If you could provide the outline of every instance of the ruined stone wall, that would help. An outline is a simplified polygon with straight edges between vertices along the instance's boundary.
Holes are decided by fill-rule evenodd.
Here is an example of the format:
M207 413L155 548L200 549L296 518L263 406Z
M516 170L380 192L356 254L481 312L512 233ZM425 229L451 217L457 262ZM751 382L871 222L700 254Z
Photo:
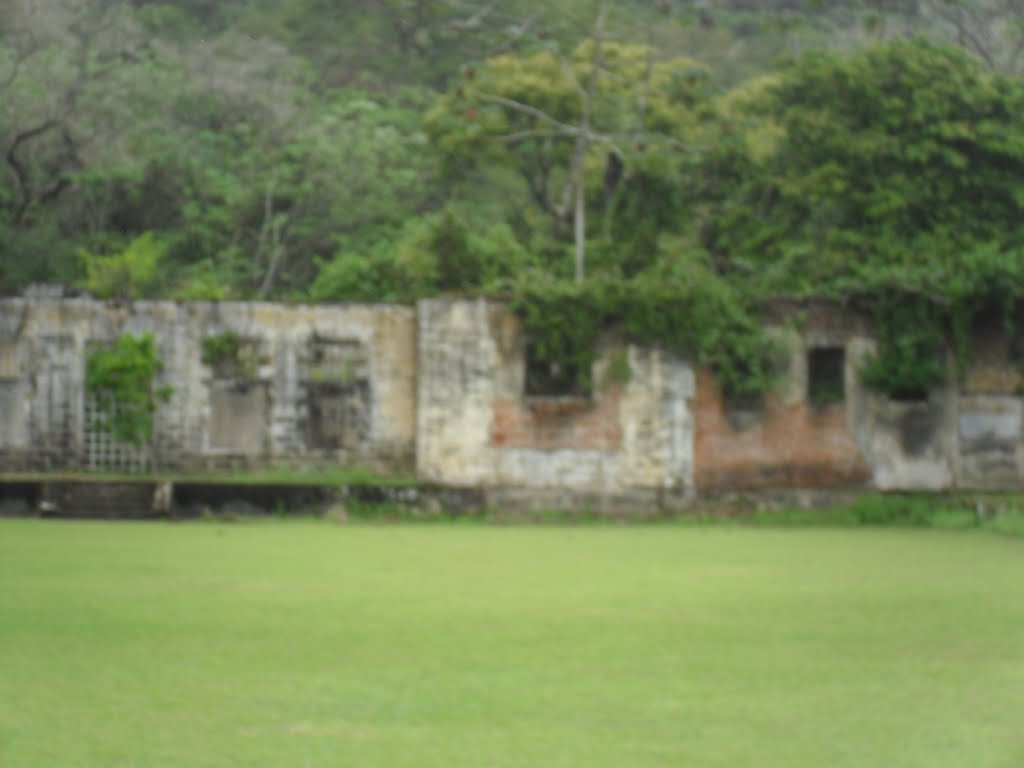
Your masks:
M781 355L779 380L775 389L758 402L727 402L708 370L699 375L696 414L696 468L698 488L704 491L769 488L857 487L868 483L872 473L856 433L864 414L866 393L859 385L856 374L867 348L863 320L835 313L825 306L780 308L772 335ZM802 316L800 333L786 325L798 311ZM817 371L819 359L825 361L825 370Z
M289 306L264 303L151 302L111 303L82 299L9 299L0 302L0 460L6 468L55 468L132 469L141 464L187 469L259 466L274 464L360 464L383 469L412 469L415 420L415 313L411 308L388 306ZM139 456L90 429L92 415L84 384L85 359L91 346L112 341L124 333L137 334L153 332L164 368L160 383L173 387L171 401L156 412L154 442ZM238 338L240 359L226 363L203 359L204 339L226 334Z
M592 373L593 393L531 396L526 387L527 341L517 318L507 308L483 301L428 300L419 305L419 405L417 439L417 468L422 479L458 485L538 489L572 489L608 495L635 491L687 493L693 490L692 421L690 402L694 395L694 374L689 364L661 352L610 343L603 345Z
M778 387L755 406L725 402L707 371L699 375L696 405L696 486L703 491L775 488L849 487L888 490L1019 489L1024 487L1024 378L1013 351L1014 340L1002 323L983 322L974 329L966 373L959 381L951 352L947 361L950 383L918 400L893 400L864 388L859 373L875 346L866 320L832 305L811 305L784 310L772 319L786 359ZM843 397L835 402L815 403L811 393L814 353L824 350L843 352ZM800 323L791 323L799 310Z
M701 491L778 488L875 488L881 490L936 490L957 488L960 444L957 431L958 392L951 385L919 401L895 401L867 389L860 381L860 371L875 348L866 319L834 306L814 303L780 309L773 318L774 333L784 358L778 386L759 403L727 403L707 371L699 377L696 409L696 484ZM835 377L822 398L820 378ZM822 369L821 361L831 362L835 370Z
M965 375L958 381L950 358L950 385L918 401L894 401L870 392L860 382L860 371L875 347L867 321L831 305L802 305L779 309L768 321L783 351L782 374L775 389L758 403L726 401L710 374L675 356L605 338L599 348L588 392L537 390L529 343L519 321L505 306L480 300L426 300L415 308L379 305L293 306L265 303L100 302L87 299L0 299L0 471L69 469L128 470L151 466L185 470L222 469L284 465L362 465L385 471L414 469L425 482L486 489L491 500L562 506L584 499L600 505L681 504L696 494L769 489L1018 489L1024 487L1024 380L1020 339L1000 321L977 326ZM140 450L114 443L97 429L84 384L85 359L92 345L153 331L173 396L157 413L154 443ZM204 359L204 343L227 334L237 341L238 355L228 361ZM566 371L540 370L544 388Z
M959 461L957 466L958 482L964 486L993 489L1024 486L1024 397L1024 373L1021 366L1024 339L1019 331L1009 332L1002 317L997 315L980 317L973 330L968 364L956 404L956 434Z

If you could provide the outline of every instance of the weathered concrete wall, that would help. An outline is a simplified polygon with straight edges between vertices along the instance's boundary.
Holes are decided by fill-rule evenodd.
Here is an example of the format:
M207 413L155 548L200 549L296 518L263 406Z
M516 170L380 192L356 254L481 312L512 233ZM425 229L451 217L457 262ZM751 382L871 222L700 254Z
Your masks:
M398 306L288 306L276 304L139 302L119 304L82 299L9 299L0 301L0 458L6 468L96 467L97 455L109 464L125 457L89 429L89 405L84 386L85 359L90 345L108 342L125 333L153 332L165 368L160 383L174 387L171 401L156 412L152 459L164 467L194 468L292 463L361 463L382 468L412 469L415 421L415 311ZM237 335L252 357L246 370L223 370L202 360L203 339L227 332ZM333 370L330 362L346 354L354 361L351 367Z
M526 339L517 319L507 308L484 302L429 300L419 306L419 408L417 438L417 468L422 479L458 485L586 490L609 495L633 489L666 490L685 494L693 488L692 426L690 402L694 394L694 375L688 364L657 351L607 345L600 351L593 375L595 390L592 397L527 397L525 393ZM625 381L611 381L614 356L626 354L630 373Z
M865 352L864 325L860 318L841 316L817 305L807 309L803 332L776 330L773 335L784 360L778 386L758 404L728 404L707 370L698 377L698 395L694 410L696 422L696 478L699 491L774 488L810 488L863 486L871 480L872 472L854 428L864 411L866 395L856 375ZM812 349L842 350L841 393L836 402L815 403L810 396L808 362ZM782 313L776 322L785 322L792 311Z
M27 351L10 339L0 339L0 452L18 452L26 450L29 446L28 417L29 398L22 373L27 367L25 359Z
M940 490L954 487L957 445L956 429L955 390L944 389L931 394L928 399L920 401L898 401L876 396L870 398L868 416L859 428L865 447L875 487L884 490Z
M669 354L605 340L599 347L590 394L539 397L527 393L527 339L516 316L505 307L484 301L428 300L417 306L291 306L263 303L106 302L42 297L0 300L0 470L79 468L132 469L151 464L185 470L288 465L362 464L382 470L416 470L424 481L486 490L488 500L519 506L586 504L626 508L654 504L661 508L684 504L697 492L779 489L1016 489L1024 487L1024 381L1016 339L1000 323L977 326L965 377L919 401L893 401L866 390L859 374L875 346L865 319L821 304L781 306L768 320L786 353L779 385L755 407L726 403L710 375ZM85 360L91 345L151 330L174 395L157 413L154 444L141 451L117 445L95 428L84 384ZM203 340L230 332L241 344L237 361L203 361ZM813 380L831 365L838 398L816 398Z
M962 441L958 434L958 393L954 387L943 388L921 401L901 402L873 393L861 383L861 370L875 348L866 319L831 305L813 304L779 307L771 321L777 324L775 334L786 359L778 386L755 409L730 407L723 399L711 376L705 372L699 378L696 406L696 480L699 491L780 488L875 488L883 490L948 489L957 486ZM814 350L842 351L842 397L836 402L815 403L812 397L810 362ZM1006 484L1008 474L997 480L990 467L981 468L975 461L972 485ZM782 325L800 313L799 332Z
M1009 334L1002 318L997 315L980 318L973 330L968 364L957 403L958 484L965 487L993 489L1024 488L1024 400L1021 396L1024 386L1019 348L1020 339Z

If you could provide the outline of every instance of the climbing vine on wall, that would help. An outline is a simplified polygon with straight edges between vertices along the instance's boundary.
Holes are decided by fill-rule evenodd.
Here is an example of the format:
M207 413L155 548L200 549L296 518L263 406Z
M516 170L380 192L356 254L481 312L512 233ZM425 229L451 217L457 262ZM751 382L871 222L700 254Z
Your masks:
M168 386L156 386L156 378L164 367L158 357L153 333L145 333L138 337L126 333L109 345L98 347L89 354L86 365L86 389L105 418L100 422L116 440L138 446L150 441L153 434L153 417L159 405L168 401L174 389Z
M626 281L597 276L579 284L553 281L539 277L522 281L515 287L510 304L522 320L536 356L552 362L559 362L579 372L581 387L589 387L597 344L603 332L618 330L632 343L657 346L688 357L712 370L726 397L747 398L758 396L772 386L777 374L777 348L762 326L759 303L716 275L697 259L673 271L644 273Z

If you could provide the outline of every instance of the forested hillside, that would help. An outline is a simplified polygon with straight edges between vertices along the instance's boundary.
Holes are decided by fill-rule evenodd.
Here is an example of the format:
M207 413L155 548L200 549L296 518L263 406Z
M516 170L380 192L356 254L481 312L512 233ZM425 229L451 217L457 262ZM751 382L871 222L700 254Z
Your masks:
M766 297L820 295L856 302L875 314L883 336L875 382L892 393L925 388L943 374L934 360L943 335L959 336L975 312L997 305L1011 316L1023 286L1024 2L997 0L716 0L90 0L6 0L0 14L0 293L17 293L33 282L63 283L102 297L404 301L442 292L495 294L513 302L549 355L585 359L594 337L611 319L636 338L683 348L714 367L727 387L741 395L767 386L773 362L755 313Z

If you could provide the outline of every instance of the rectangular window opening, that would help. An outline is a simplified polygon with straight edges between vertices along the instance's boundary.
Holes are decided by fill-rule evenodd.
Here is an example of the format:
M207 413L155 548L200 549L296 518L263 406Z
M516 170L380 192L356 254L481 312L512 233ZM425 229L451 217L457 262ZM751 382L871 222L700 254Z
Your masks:
M305 395L307 412L306 427L306 447L313 450L357 450L369 438L371 426L371 401L369 381L362 379L351 383L333 382L307 382Z
M843 347L821 347L808 350L807 373L807 399L812 405L823 407L842 403L845 399L845 351Z
M557 360L553 361L543 358L534 344L528 342L526 352L525 393L526 397L543 398L589 398L591 394L590 372L581 370L580 366L572 361Z
M11 341L0 340L0 380L5 381L14 381L19 379L21 375L20 365L18 355L18 347L16 343Z

